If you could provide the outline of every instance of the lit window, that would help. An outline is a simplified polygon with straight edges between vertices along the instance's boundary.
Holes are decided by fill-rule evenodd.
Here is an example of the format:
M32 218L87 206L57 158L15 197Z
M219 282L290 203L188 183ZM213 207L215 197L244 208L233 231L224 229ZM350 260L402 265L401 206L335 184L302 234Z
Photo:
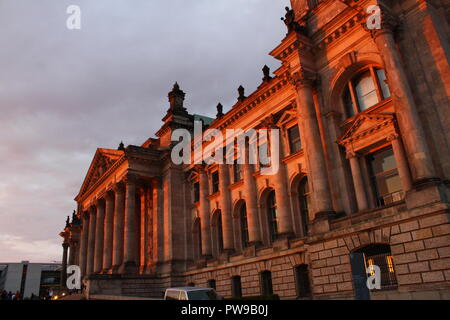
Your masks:
M360 74L348 83L343 95L343 100L345 111L348 117L351 117L360 112L362 112L376 105L382 101L389 98L391 95L389 88L387 84L384 70L371 67L369 69Z

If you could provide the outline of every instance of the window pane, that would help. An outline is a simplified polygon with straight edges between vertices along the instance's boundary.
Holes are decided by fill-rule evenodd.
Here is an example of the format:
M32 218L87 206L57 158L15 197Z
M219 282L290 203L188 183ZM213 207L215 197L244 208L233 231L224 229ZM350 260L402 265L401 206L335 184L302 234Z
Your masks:
M276 240L278 233L277 211L276 205L275 192L276 191L271 191L268 197L268 219L271 239L272 241Z
M219 174L217 171L212 174L212 181L213 193L217 193L219 190Z
M384 99L386 99L390 97L391 95L386 79L385 71L381 69L377 69L376 71L379 83L382 90L382 94Z
M347 117L351 117L355 116L355 106L354 106L350 91L350 89L347 85L347 88L344 94L343 100L344 98L344 104L345 110Z
M369 71L367 71L356 81L355 90L357 97L360 109L360 111L364 111L378 103L378 98L375 84Z
M392 148L389 148L369 156L369 162L372 178L373 189L377 199L377 205L381 206L403 200L404 196L404 192L403 192L400 178L398 172Z
M301 150L301 142L299 130L299 128L297 125L288 129L288 136L290 149L290 153L295 153Z
M243 203L240 214L241 224L241 228L242 244L244 248L247 248L249 244L249 240L248 225L247 216L246 205L244 204Z
M223 234L222 221L221 214L219 214L217 218L217 230L218 248L219 252L223 252L224 245L223 242Z

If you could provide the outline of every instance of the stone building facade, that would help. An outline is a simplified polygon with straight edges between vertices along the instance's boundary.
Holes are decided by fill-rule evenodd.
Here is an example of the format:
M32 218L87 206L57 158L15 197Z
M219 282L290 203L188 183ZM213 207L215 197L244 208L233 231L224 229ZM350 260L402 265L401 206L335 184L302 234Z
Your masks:
M450 31L449 27L450 5L445 0L340 0L291 0L293 9L286 13L287 35L270 54L281 63L272 75L266 66L261 86L247 97L240 87L238 101L225 115L220 104L216 120L191 114L183 106L185 95L177 83L169 94L170 107L156 136L140 146L120 146L118 150L98 149L77 198L76 224L69 221L63 234L65 259L80 266L90 294L109 294L159 297L166 287L188 285L215 287L224 297L278 294L283 299L417 299L421 298L450 299L450 74ZM172 134L175 129L194 130L194 120L201 120L205 129L237 129L278 128L281 133L279 141L281 160L280 170L274 175L261 174L261 164L240 164L235 153L226 155L237 160L235 165L176 165L171 160ZM381 273L381 290L368 290L366 282L368 266L379 266ZM382 12L380 28L370 29L367 23L374 14L366 9L376 4Z

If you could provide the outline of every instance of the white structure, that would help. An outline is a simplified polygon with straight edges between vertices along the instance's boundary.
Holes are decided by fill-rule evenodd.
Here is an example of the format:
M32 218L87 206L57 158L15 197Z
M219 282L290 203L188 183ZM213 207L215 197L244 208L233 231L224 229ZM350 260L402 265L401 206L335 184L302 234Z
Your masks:
M29 298L33 294L39 297L41 286L46 285L52 285L57 286L59 283L59 278L54 277L61 268L61 264L51 264L29 263L27 260L20 263L0 263L0 291L6 290L8 292L10 291L14 293L18 291L21 292L23 298Z

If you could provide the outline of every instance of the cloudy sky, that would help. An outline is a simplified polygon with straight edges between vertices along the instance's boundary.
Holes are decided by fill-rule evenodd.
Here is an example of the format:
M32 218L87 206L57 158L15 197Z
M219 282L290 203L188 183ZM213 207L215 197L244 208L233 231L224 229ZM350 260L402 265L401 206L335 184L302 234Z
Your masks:
M284 38L286 28L280 19L289 0L5 0L0 0L0 155L2 164L0 168L0 262L15 262L26 260L37 262L61 261L61 239L58 234L64 226L65 219L75 208L74 198L80 187L97 147L116 148L122 139L127 144L141 144L156 132L168 107L167 96L174 82L178 81L187 94L186 103L190 112L213 116L219 100L227 111L236 100L238 87L241 83L250 94L260 83L264 63L274 69L280 65L267 54ZM67 15L66 10L69 5L78 5L81 9L81 30L67 30L66 25Z

